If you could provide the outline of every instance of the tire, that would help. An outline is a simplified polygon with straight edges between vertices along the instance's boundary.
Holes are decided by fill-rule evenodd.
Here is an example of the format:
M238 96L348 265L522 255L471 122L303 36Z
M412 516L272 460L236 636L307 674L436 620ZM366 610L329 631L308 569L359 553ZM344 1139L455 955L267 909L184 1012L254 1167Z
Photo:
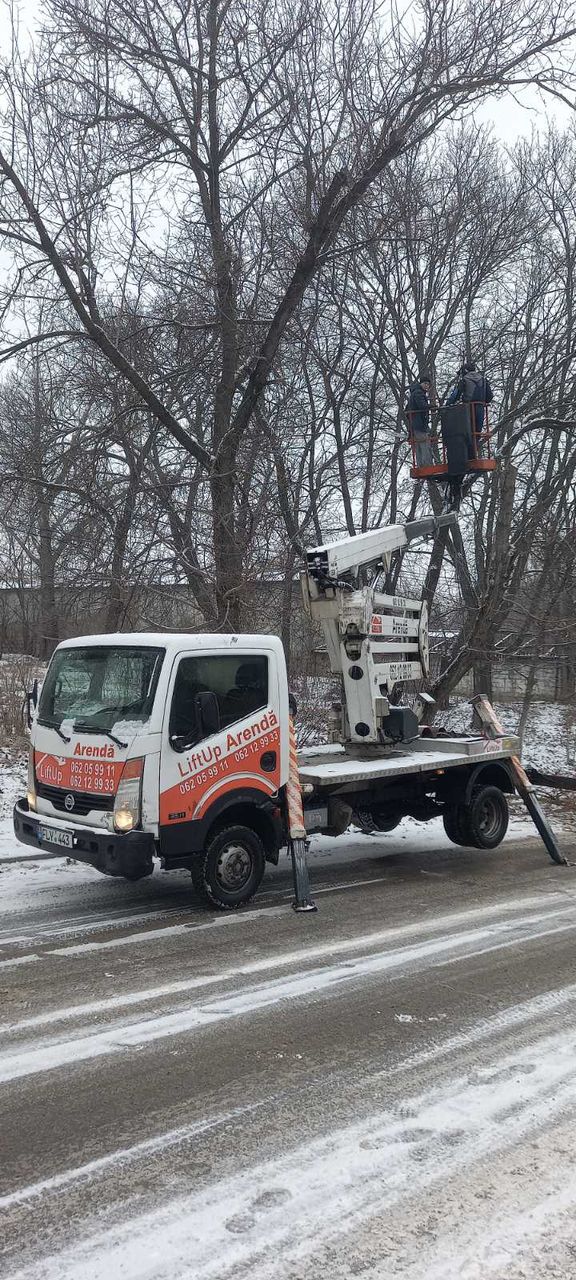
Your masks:
M388 817L376 813L372 813L372 819L375 829L380 833L387 833L392 831L397 828L401 821L401 816L392 816Z
M467 821L468 815L468 810L462 805L453 805L445 808L442 815L444 828L447 836L453 843L462 847L473 845Z
M222 909L233 909L249 901L255 894L262 880L265 868L265 853L263 844L258 835L248 827L234 824L220 829L212 835L204 851L195 858L192 864L191 873L194 889L212 905Z
M492 849L498 846L505 837L508 827L509 815L508 804L505 794L496 786L488 785L479 788L474 792L471 803L467 810L467 820L466 824L474 846L481 849Z

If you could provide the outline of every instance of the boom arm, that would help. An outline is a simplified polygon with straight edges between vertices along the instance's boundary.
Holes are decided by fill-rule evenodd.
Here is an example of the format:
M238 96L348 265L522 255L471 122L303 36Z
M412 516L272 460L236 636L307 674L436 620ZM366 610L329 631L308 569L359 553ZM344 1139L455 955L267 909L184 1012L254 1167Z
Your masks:
M456 513L450 512L443 515L391 526L343 539L314 549L307 553L307 574L319 582L328 579L343 579L347 574L357 575L360 568L379 565L388 568L391 554L414 541L424 540L434 536L441 527L452 526L457 522Z
M429 671L427 611L424 601L379 593L372 586L358 586L360 569L388 569L392 554L413 542L433 537L440 528L454 525L458 521L454 512L440 516L387 527L317 547L307 553L307 566L301 577L305 607L310 616L322 624L332 670L342 675L346 708L344 731L346 739L355 743L382 744L398 738L399 727L409 723L404 712L390 706L390 698L396 683L422 679Z

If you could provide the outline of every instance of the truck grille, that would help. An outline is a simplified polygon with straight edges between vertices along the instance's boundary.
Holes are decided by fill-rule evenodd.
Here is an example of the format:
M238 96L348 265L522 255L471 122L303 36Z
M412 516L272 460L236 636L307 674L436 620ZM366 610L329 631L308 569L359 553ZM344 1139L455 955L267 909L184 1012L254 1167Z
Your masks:
M85 793L57 787L38 782L36 788L38 796L50 802L54 808L67 814L71 817L75 815L84 816L91 810L110 811L114 808L114 794ZM71 794L74 798L74 805L72 809L66 809L65 798Z

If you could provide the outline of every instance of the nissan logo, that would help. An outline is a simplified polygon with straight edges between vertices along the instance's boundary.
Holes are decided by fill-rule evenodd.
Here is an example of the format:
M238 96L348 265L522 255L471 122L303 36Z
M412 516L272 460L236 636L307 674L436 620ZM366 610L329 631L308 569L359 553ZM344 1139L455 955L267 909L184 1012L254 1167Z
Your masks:
M75 805L75 797L71 794L67 794L64 801L64 805L67 811L71 811Z

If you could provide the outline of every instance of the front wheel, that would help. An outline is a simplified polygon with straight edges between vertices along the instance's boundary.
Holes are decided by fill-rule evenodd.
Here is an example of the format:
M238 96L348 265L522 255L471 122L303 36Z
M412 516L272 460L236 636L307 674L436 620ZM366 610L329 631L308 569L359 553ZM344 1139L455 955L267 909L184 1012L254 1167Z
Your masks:
M232 909L250 900L256 892L262 880L265 868L265 854L262 842L257 834L249 828L241 825L233 825L219 829L210 839L204 851L195 858L192 864L191 874L195 890L220 909Z

